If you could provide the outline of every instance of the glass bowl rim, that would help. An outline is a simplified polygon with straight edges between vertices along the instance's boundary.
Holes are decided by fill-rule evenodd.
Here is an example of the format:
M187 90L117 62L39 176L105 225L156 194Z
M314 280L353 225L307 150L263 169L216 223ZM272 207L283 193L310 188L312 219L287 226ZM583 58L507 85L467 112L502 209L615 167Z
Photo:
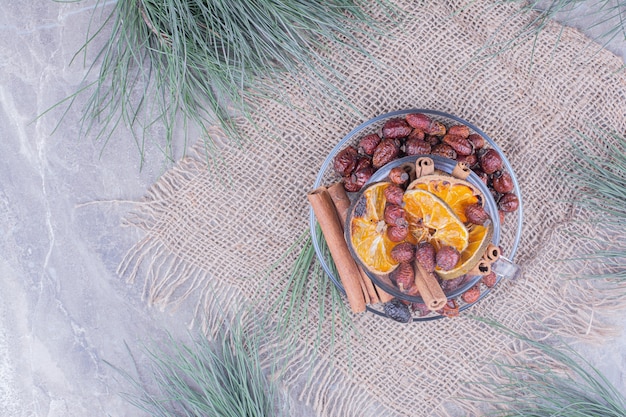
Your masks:
M313 189L320 187L329 166L332 162L336 154L340 150L357 135L367 128L379 121L414 113L421 113L446 118L467 126L486 140L490 147L497 151L502 158L504 166L511 177L516 195L519 201L517 213L517 227L511 248L505 256L509 259L513 260L520 244L523 224L523 204L520 187L514 171L507 157L493 139L482 130L466 120L456 116L437 110L417 108L412 108L393 111L379 115L362 123L354 128L335 145L322 164L315 181ZM345 290L340 281L331 270L324 258L318 239L316 217L311 207L309 213L309 227L316 256L327 276L341 292L345 294ZM463 311L477 303L492 290L488 289L481 293L479 299L472 303L463 305L459 310ZM438 316L414 317L413 321L428 321L445 317L440 315ZM383 313L367 305L367 310L375 314L386 317Z

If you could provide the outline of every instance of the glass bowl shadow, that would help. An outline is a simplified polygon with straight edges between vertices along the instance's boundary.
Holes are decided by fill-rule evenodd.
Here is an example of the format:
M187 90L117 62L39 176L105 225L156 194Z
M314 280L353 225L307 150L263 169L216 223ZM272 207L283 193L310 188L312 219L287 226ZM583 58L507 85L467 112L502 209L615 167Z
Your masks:
M497 144L483 131L471 123L459 117L435 110L414 108L396 111L380 115L361 124L348 133L331 151L321 166L315 181L313 188L317 188L323 185L329 185L342 179L334 173L333 162L336 155L343 149L351 145L356 145L361 137L367 134L380 132L385 122L390 119L407 116L407 114L418 113L426 114L433 119L441 122L448 127L455 124L467 125L471 133L479 134L485 140L487 144L501 155L505 169L511 176L514 186L514 191L519 201L519 206L511 228L507 228L509 221L499 227L499 237L500 245L503 249L503 255L509 259L513 260L521 239L523 220L523 204L519 184L512 167L505 155ZM309 224L312 241L317 258L323 270L338 289L345 294L345 291L337 275L333 263L324 247L323 237L312 209L310 209ZM490 289L483 290L478 300L470 304L464 303L458 310L463 311L477 303L489 293ZM423 317L414 317L413 321L427 321L445 317L440 315L431 315ZM379 306L368 305L367 309L372 313L387 317ZM348 193L353 202L357 193ZM436 155L425 155L435 160Z

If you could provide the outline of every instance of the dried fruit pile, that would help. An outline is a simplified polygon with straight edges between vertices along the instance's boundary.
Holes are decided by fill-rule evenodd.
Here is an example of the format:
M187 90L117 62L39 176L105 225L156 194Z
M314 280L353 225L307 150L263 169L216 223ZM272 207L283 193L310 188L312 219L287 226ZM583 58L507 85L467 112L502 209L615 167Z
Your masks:
M444 292L448 293L462 286L472 277L483 274L481 281L464 292L459 300L451 299L438 313L445 316L458 316L459 302L474 303L481 295L480 282L490 289L496 284L495 273L479 274L476 268L491 240L494 225L485 209L480 191L469 182L443 174L426 175L411 181L411 172L403 165L390 170L387 180L367 187L354 206L348 232L355 255L370 273L387 276L400 292L410 297L420 296L415 284L417 263L427 271L435 273ZM360 191L376 170L401 157L412 155L436 155L462 162L472 169L488 187L496 201L501 223L505 214L517 211L519 202L513 191L513 182L498 152L488 146L480 135L471 133L468 127L463 125L446 126L424 114L410 114L405 117L388 120L379 132L362 136L357 146L349 146L338 153L334 161L334 171L342 177L346 190L352 192ZM396 299L383 305L386 315L398 321L410 321L413 313L423 317L432 313L424 304Z
M506 214L518 210L519 200L513 192L514 185L511 177L504 167L502 159L496 150L490 148L483 137L470 131L469 127L457 124L448 127L424 114L407 114L404 118L396 118L386 121L379 133L367 134L361 138L356 146L348 146L338 153L333 164L335 172L342 177L345 189L350 192L357 192L361 189L377 169L401 157L415 155L435 155L466 163L490 189L498 206L501 222Z

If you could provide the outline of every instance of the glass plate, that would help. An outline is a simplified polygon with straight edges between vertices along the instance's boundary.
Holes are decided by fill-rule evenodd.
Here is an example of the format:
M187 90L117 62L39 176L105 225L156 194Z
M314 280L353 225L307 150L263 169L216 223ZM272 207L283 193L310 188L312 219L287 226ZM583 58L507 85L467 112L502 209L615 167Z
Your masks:
M425 109L407 109L380 115L358 126L349 133L335 146L321 166L313 188L334 183L342 179L333 171L333 161L338 152L350 145L356 145L363 135L374 133L379 133L386 120L405 116L412 113L423 113L447 126L458 124L466 125L471 131L483 137L490 147L496 150L502 158L505 169L510 175L513 181L514 187L513 191L519 199L519 206L517 212L505 215L505 222L499 226L497 213L490 212L495 208L487 206L487 210L491 214L496 226L493 241L503 249L503 255L510 260L513 260L520 241L523 221L523 205L519 185L514 172L510 163L502 151L492 139L481 130L472 124L458 117L438 111ZM345 294L345 290L336 274L332 260L327 258L323 248L323 237L318 227L315 215L311 208L310 213L310 231L316 255L323 269L334 284ZM462 284L463 292L455 291L447 296L456 300L460 311L464 311L485 297L491 290L482 284L480 297L473 303L466 303L462 301L459 295L478 281L479 277L471 283ZM433 155L423 155L432 158L438 168L450 172L454 164L451 160ZM424 316L413 316L413 321L426 321L445 317L437 312ZM383 179L391 168L386 166L378 170L369 182L377 181ZM367 310L375 314L387 317L383 311L382 303L368 305ZM483 190L486 188L473 172L468 180ZM353 202L358 193L348 193ZM498 275L497 284L503 278ZM495 201L487 198L487 202ZM398 159L389 164L397 163Z

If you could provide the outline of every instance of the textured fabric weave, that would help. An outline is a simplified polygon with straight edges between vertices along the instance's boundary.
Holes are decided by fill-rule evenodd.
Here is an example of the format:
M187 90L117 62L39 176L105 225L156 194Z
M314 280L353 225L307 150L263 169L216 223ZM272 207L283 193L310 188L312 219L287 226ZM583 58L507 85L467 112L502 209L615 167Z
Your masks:
M335 70L346 77L335 81L360 114L345 106L326 103L299 88L300 79L284 79L285 91L293 105L262 101L252 121L242 121L242 128L252 139L242 148L224 145L219 176L205 164L201 151L182 160L150 189L127 222L145 231L145 238L130 250L120 269L127 278L145 280L147 301L165 308L183 302L198 302L199 311L209 310L215 299L235 297L258 303L276 297L288 275L294 255L284 260L268 277L275 286L260 277L308 228L309 208L306 197L325 158L338 141L357 125L374 116L403 108L430 108L457 115L480 127L502 147L519 179L525 206L524 228L516 262L524 266L525 277L516 283L503 283L470 311L473 315L490 317L509 327L525 331L540 328L576 338L600 338L611 329L599 317L608 310L622 307L590 283L567 281L564 277L585 265L559 261L591 250L583 236L594 232L592 227L579 221L572 207L563 201L571 198L566 182L552 169L568 156L567 148L575 130L593 135L593 126L626 132L626 75L619 70L622 61L609 53L586 48L590 40L574 30L551 23L533 45L531 41L483 62L471 59L498 29L498 38L511 38L532 16L511 18L516 6L497 6L482 0L470 2L411 2L398 4L406 11L401 24L388 23L389 35L362 39L377 65L352 51L331 49L324 53L337 57ZM298 386L299 394L323 416L417 416L471 413L457 396L473 392L471 382L490 376L489 360L515 355L517 346L498 332L468 316L402 325L368 313L353 316L359 336L334 342L331 367L331 335L324 321L318 358L306 355L313 341L302 339L301 356L295 360L289 379L309 382ZM312 311L311 327L319 320Z

